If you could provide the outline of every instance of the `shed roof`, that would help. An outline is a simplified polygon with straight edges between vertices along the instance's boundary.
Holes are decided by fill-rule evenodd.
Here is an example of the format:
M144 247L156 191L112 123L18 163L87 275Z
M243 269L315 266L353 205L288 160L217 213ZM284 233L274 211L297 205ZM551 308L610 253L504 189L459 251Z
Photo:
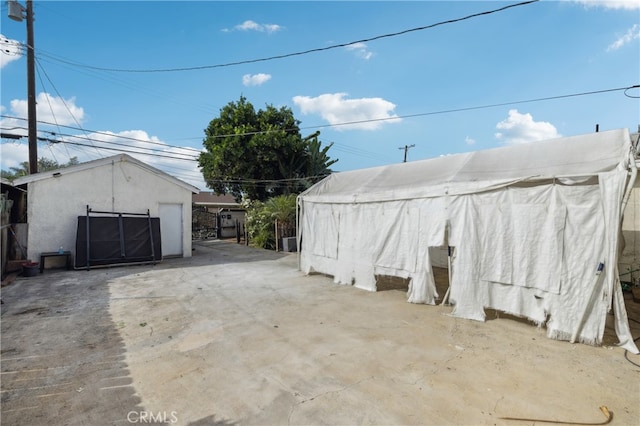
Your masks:
M168 174L133 157L126 154L120 154L113 156L99 159L72 166L25 176L15 179L13 183L16 186L53 178L57 176L75 173L113 163L122 163L126 162L131 163L152 173L157 176L196 194L200 192L198 188Z

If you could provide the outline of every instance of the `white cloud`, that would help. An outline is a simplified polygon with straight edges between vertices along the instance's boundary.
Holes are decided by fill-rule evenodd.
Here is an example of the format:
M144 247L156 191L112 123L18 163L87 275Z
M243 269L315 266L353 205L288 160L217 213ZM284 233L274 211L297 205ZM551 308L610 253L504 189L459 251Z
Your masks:
M91 148L82 147L79 154L75 154L81 163L92 159L116 155L120 147L125 153L134 157L175 177L193 185L202 190L206 189L206 185L194 159L198 157L199 151L193 148L186 147L182 148L168 145L155 136L150 136L145 130L128 130L119 132L105 131L79 135L65 138L65 140L92 146ZM148 155L135 152L149 152ZM67 149L74 146L68 143ZM86 140L90 138L93 142ZM126 145L115 145L114 143Z
M465 138L465 143L468 145L474 145L476 142L476 140L468 136L466 137Z
M38 121L54 123L61 125L76 125L84 120L84 109L75 104L75 96L67 99L56 97L44 92L37 94L36 103L36 113ZM10 101L11 115L22 118L27 118L27 114L28 104L27 100L14 99Z
M25 161L28 161L29 156L28 145L29 144L16 141L17 142L3 142L0 146L1 168L8 171L13 167L20 168L20 164Z
M345 47L346 50L355 52L356 56L366 60L369 60L374 54L367 49L367 45L364 43L361 42L357 43L351 44Z
M293 99L294 104L298 106L303 114L318 114L332 125L336 125L344 123L354 123L337 126L335 130L359 129L362 130L377 130L385 123L402 121L392 112L397 105L380 98L344 99L347 93L336 93L334 94L324 94L317 97L299 96L295 96Z
M257 86L261 85L270 80L272 76L268 74L261 73L252 75L250 74L245 74L242 79L244 86Z
M573 0L576 2L584 5L587 7L600 7L608 9L618 9L633 10L640 9L640 0Z
M60 164L66 164L71 157L77 157L78 161L82 163L100 158L108 157L124 152L152 166L157 168L202 190L206 190L206 185L195 160L200 151L186 147L182 148L169 146L157 137L153 136L142 130L130 130L119 132L106 131L86 133L77 133L72 136L53 135L46 130L52 126L39 126L39 136L61 141L57 143L38 142L38 158L46 158L56 161ZM12 167L19 167L22 162L28 161L29 155L28 143L26 137L18 141L3 143L0 147L0 161L2 170L8 170ZM0 124L4 130L12 125L15 120L9 121L5 119ZM13 130L9 133L17 133L26 135L26 130L21 132ZM18 125L27 126L23 121L17 121ZM147 152L150 154L135 153L130 151Z
M4 35L0 34L0 69L4 68L8 64L21 58L21 47L20 43L16 40L8 39Z
M509 110L509 117L496 125L496 129L501 131L494 134L496 138L506 144L514 144L525 143L549 139L556 138L561 136L553 124L546 122L535 122L531 114L522 114L515 110Z
M241 24L237 25L232 29L239 31L250 31L265 32L271 34L279 31L283 29L283 27L279 25L275 24L260 24L254 21L250 20L246 20ZM229 29L224 29L223 32L229 32Z
M616 50L631 42L636 39L640 39L640 28L638 24L634 24L633 27L628 30L624 35L619 38L614 42L608 46L607 51Z
M264 24L263 26L266 32L269 33L273 33L281 30L282 28L282 27L276 24Z

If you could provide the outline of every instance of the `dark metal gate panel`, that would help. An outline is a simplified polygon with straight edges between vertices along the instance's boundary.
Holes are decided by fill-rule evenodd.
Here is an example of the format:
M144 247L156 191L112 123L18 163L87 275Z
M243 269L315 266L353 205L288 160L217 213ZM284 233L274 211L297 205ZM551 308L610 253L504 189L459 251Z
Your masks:
M156 217L150 217L149 213L143 214L93 211L87 206L87 215L78 217L75 264L76 268L111 265L135 263L155 263L162 260L160 219ZM101 214L101 216L91 216L94 214Z

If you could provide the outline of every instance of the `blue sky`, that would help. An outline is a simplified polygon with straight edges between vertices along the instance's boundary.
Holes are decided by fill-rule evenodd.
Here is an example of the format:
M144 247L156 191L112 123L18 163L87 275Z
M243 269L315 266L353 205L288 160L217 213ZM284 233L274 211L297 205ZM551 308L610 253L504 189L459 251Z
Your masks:
M421 28L520 3L499 1L324 2L122 1L34 1L38 135L65 143L39 142L38 155L64 163L74 156L86 161L116 154L119 150L151 152L155 155L129 154L207 191L194 159L202 148L204 129L225 105L244 96L259 110L268 105L291 107L305 136L319 130L322 143L335 142L328 154L339 160L332 168L343 171L402 162L405 145L415 145L408 150L408 161L593 132L597 123L601 130L628 128L635 133L640 123L640 90L614 90L640 84L640 1L541 1L430 28ZM0 98L2 132L27 135L26 90L25 23L8 19L6 2L1 4ZM17 141L1 139L2 170L28 160L27 138ZM361 39L370 41L338 47ZM282 59L260 60L276 56Z

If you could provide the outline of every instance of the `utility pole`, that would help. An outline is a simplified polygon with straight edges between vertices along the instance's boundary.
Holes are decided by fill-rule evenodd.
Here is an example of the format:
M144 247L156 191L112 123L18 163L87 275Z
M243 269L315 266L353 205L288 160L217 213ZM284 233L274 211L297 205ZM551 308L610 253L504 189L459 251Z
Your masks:
M411 144L413 145L405 145L404 147L400 147L397 149L404 150L404 161L406 164L407 158L407 153L408 149L415 147L415 144Z
M26 0L26 9L15 0L9 0L9 17L14 20L20 22L26 18L27 38L27 90L28 112L28 136L29 158L29 173L34 174L38 172L37 135L36 100L35 67L33 16L33 4L32 0Z
M38 173L37 134L36 105L35 67L34 41L33 14L33 4L32 0L27 0L26 16L27 38L27 64L28 108L28 135L29 157L29 168L30 174Z

